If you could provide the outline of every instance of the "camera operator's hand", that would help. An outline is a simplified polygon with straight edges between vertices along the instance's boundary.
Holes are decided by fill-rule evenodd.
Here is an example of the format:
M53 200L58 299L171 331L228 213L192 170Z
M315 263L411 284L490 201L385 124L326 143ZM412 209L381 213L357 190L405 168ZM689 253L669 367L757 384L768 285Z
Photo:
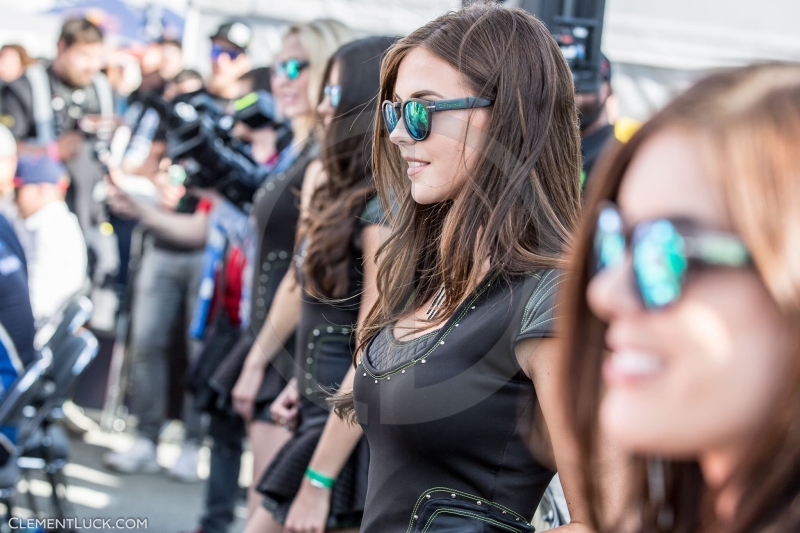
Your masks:
M62 162L67 162L74 158L78 153L81 147L83 140L83 134L79 131L67 131L57 138L58 156Z
M108 189L106 201L111 211L120 217L132 219L141 219L144 214L144 207L142 203L123 190L120 185L122 178L122 174L120 170L115 168L110 168L105 180L108 184Z
M270 412L273 421L280 424L285 428L291 431L295 430L297 426L299 413L298 409L301 397L297 387L296 380L292 379L271 405Z
M153 181L159 193L159 205L163 208L169 210L174 210L177 206L179 202L186 194L186 188L182 185L177 185L172 183L168 174L164 171L160 171L155 174Z

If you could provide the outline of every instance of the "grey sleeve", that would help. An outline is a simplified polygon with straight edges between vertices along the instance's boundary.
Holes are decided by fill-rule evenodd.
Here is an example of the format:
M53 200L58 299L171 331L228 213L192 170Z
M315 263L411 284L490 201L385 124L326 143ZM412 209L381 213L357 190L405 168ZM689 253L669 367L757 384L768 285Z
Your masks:
M546 338L555 336L555 325L558 318L559 304L558 294L566 275L562 271L550 269L539 271L534 275L540 277L532 293L528 298L524 309L516 342L530 338Z

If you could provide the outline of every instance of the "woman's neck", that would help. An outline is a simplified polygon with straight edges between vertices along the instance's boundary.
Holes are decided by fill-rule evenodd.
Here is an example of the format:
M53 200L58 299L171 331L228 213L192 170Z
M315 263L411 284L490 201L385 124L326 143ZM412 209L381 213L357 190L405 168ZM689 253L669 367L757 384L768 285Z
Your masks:
M742 488L728 482L735 472L744 454L738 446L706 452L698 459L705 483L712 489L719 490L714 506L717 517L723 521L728 521L734 518L738 504L742 494Z

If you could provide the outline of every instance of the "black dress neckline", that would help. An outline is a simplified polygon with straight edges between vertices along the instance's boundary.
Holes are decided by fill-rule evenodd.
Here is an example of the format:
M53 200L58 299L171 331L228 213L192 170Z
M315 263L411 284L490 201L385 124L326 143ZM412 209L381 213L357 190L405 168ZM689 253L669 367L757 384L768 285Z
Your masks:
M432 354L437 346L442 342L441 338L454 329L470 308L474 308L475 303L491 286L498 277L499 272L489 272L470 294L462 302L451 316L438 328L416 338L406 341L399 341L394 334L395 324L388 326L372 337L365 349L361 362L367 374L377 379L382 379L398 372L404 372L404 369L419 362L425 364L428 356ZM369 359L370 350L376 338L382 334L386 334L391 342L397 346L410 346L420 341L434 339L431 348L425 351L423 355L401 362L394 366L383 370L378 370Z

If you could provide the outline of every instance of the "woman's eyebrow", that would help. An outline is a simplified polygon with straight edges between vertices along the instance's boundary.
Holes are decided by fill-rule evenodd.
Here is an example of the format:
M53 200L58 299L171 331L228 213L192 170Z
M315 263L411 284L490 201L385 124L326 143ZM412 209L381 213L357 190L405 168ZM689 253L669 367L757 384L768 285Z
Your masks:
M445 97L440 94L434 91L430 90L420 90L422 91L417 91L412 94L410 98L421 98L424 96L433 96L444 99L443 98Z
M422 91L417 91L413 93L409 98L421 98L424 96L433 96L444 99L444 96L431 90L420 90ZM398 101L403 101L401 97L397 93L393 93L393 97Z

